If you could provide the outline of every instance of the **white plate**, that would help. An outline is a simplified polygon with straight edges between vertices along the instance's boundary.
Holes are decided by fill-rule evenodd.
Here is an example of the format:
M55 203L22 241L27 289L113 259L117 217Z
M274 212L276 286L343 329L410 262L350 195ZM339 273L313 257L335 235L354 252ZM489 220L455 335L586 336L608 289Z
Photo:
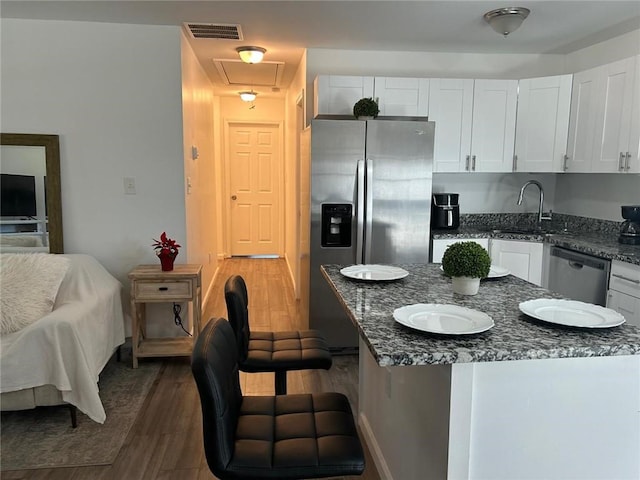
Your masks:
M510 274L510 270L507 269L503 267L496 265L491 265L490 267L490 271L487 277L485 278L496 278L503 277ZM442 264L439 269L443 270Z
M349 278L368 281L387 281L400 279L406 277L409 273L405 270L401 268L393 266L370 264L368 265L355 265L344 268L340 270L341 274Z
M415 304L395 309L393 313L394 319L399 323L408 327L423 331L432 333L458 335L483 332L493 327L494 323L491 317L484 313L479 311L454 305L438 304Z
M520 310L527 315L540 320L556 324L575 327L594 328L605 328L618 326L625 322L624 317L614 310L600 306L573 300L557 299L536 299L523 302L519 304Z

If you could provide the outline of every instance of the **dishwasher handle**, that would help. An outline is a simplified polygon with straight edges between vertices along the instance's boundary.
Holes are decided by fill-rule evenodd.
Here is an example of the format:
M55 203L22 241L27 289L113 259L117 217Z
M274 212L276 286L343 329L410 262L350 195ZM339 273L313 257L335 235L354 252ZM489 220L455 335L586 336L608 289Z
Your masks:
M600 270L607 271L609 262L606 260L558 247L552 247L551 252L551 256L558 257L567 260L570 266L576 269L580 269L585 266Z

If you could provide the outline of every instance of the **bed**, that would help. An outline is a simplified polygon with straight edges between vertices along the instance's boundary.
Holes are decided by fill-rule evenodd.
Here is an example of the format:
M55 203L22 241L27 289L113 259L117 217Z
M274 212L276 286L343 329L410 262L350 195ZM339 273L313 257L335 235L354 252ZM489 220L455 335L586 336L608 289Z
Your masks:
M32 323L11 333L4 333L1 338L0 367L0 400L2 410L22 410L42 405L71 404L93 420L100 423L105 422L106 414L99 395L98 382L99 375L109 359L125 339L121 295L121 284L93 257L81 254L50 255L41 253L25 254L1 253L4 281L5 277L5 265L10 260L8 256L30 256L57 257L68 262L68 267L61 279L51 311ZM3 280L2 293L8 295L8 287Z

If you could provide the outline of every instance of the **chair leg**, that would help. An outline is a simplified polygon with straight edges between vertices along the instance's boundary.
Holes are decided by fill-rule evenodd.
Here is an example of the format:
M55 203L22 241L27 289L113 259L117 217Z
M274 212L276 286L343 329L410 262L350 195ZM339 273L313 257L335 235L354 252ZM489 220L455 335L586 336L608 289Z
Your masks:
M287 395L287 370L281 370L279 371L275 371L275 391L276 395Z
M77 407L73 405L69 405L70 409L71 420L72 428L77 428Z

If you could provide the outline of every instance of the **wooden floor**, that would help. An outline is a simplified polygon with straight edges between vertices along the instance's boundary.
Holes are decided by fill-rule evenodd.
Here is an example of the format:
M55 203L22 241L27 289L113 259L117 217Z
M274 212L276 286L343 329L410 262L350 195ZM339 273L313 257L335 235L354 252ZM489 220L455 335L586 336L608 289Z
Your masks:
M187 358L144 359L140 361L162 361L163 367L113 465L101 466L42 469L1 472L3 480L21 479L74 480L150 479L169 480L208 480L216 478L209 471L203 452L201 413L198 395ZM297 328L298 310L284 260L280 259L234 259L225 260L218 272L208 305L203 315L204 322L214 317L227 316L223 295L224 282L232 274L241 274L248 286L251 327L256 330L284 330ZM358 382L358 364L356 356L336 356L331 370L289 372L288 377L288 393L327 391L339 391L348 396L355 414L357 410ZM274 394L273 374L241 374L241 386L244 394ZM379 476L366 447L367 465L364 475L357 477L343 477L349 479L378 480Z

